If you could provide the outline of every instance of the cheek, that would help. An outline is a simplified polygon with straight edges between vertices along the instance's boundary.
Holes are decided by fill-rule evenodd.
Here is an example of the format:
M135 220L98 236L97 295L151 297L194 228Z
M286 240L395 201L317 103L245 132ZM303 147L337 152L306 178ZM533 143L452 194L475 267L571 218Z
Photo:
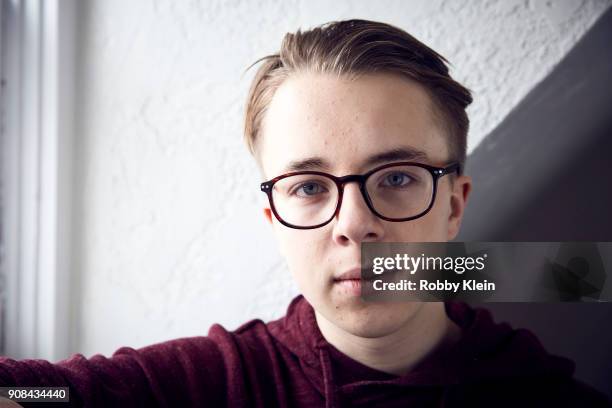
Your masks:
M443 200L437 200L434 206L427 215L423 217L423 226L426 230L429 241L446 241L447 239L448 226L449 214L448 207Z
M313 277L320 273L323 268L326 257L325 246L325 238L322 233L324 231L314 230L299 230L287 228L281 226L277 228L276 233L282 255L283 255L291 272L300 284L313 281Z
M424 216L415 220L409 221L402 223L397 223L391 227L391 231L389 235L393 236L393 239L401 242L437 242L446 241L448 224L448 215L443 206L435 205L430 211Z

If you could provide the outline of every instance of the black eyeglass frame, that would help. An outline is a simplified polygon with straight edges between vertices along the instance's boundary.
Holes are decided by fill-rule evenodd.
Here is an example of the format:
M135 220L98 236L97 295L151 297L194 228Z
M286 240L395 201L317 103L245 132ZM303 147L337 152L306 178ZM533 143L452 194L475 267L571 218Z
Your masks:
M454 173L461 174L461 168L460 163L456 162L452 163L445 167L437 167L421 163L413 162L393 162L373 169L363 174L354 174L338 177L325 172L313 171L300 171L283 174L260 184L261 191L267 194L271 210L278 221L282 224L290 228L299 229L312 229L319 228L329 223L332 219L338 215L341 205L343 197L344 185L350 182L357 182L361 193L369 209L378 217L384 220L392 222L403 222L413 220L421 217L427 214L433 206L437 193L438 180L445 175ZM398 166L409 166L421 167L429 172L433 179L433 184L432 195L429 206L422 212L414 216L399 219L386 217L376 211L368 194L366 187L366 181L373 174L386 168ZM313 226L299 226L291 224L282 219L275 207L272 195L272 190L275 183L287 177L305 174L311 174L326 177L332 180L336 185L338 189L338 198L336 208L330 218L324 222Z

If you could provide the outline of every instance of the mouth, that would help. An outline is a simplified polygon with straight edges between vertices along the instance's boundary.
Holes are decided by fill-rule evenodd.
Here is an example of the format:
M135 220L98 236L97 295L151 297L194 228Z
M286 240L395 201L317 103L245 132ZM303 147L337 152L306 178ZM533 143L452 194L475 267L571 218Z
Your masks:
M340 292L345 295L354 296L360 296L362 288L362 283L360 279L343 279L339 280L334 280L333 287Z
M360 267L354 267L344 272L336 275L332 278L333 286L349 294L358 296L361 294L362 284L367 279L362 279Z
M362 279L361 268L358 266L349 269L342 273L336 275L332 278L334 282L340 282L349 280L372 280L372 277L368 276L368 277Z
M359 280L361 277L361 271L359 267L354 267L342 273L338 274L333 277L334 282L341 282L347 280Z

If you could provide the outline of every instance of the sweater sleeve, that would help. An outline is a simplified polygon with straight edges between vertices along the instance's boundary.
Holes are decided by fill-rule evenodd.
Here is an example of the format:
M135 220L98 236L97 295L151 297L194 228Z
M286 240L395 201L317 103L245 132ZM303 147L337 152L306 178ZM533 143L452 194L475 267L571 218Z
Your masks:
M161 407L222 406L226 405L226 375L222 356L216 343L208 337L192 337L165 342L138 349L124 347L119 349L109 358L97 354L89 359L80 354L54 364L43 360L15 360L0 356L0 386L69 386L70 406L76 407L135 406Z

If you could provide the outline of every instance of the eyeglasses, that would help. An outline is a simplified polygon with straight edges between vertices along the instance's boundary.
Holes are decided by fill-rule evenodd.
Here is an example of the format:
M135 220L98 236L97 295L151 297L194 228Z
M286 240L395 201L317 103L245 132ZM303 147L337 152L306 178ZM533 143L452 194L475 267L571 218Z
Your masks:
M362 175L355 174L337 177L327 173L315 171L300 171L283 174L261 184L261 191L267 194L272 212L280 223L290 228L303 229L313 229L326 225L339 213L345 184L351 182L357 182L363 197L370 210L381 219L394 222L408 221L424 216L432 208L436 195L438 180L445 175L455 173L460 174L460 163L453 163L445 167L436 167L420 163L408 162L396 162L377 167Z

